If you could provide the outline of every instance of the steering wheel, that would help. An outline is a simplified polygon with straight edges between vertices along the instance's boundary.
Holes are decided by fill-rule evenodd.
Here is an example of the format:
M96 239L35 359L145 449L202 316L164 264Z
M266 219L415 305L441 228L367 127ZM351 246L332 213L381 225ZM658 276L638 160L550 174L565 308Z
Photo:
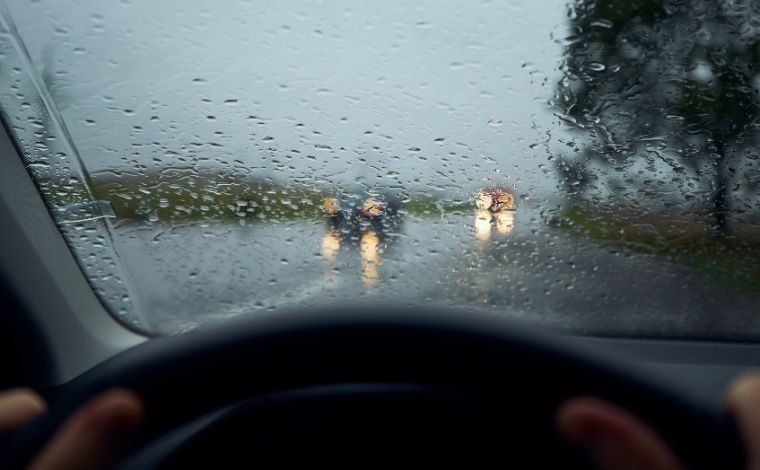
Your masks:
M15 433L0 449L0 459L5 468L24 467L72 411L96 394L115 386L133 390L145 401L146 415L132 457L173 435L174 441L149 464L177 468L189 463L247 461L263 465L321 461L359 465L382 462L450 463L499 462L517 468L588 468L587 463L556 435L552 418L559 404L572 395L595 395L630 410L659 432L690 469L743 469L745 454L734 422L715 404L704 403L657 382L630 364L608 358L561 335L529 327L488 314L415 307L357 307L266 315L183 335L158 338L121 353L62 386L50 398L49 413Z

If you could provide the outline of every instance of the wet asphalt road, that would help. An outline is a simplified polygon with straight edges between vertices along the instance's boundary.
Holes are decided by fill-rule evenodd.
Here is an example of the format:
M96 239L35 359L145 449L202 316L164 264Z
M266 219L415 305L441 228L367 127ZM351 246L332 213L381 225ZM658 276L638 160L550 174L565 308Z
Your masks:
M129 272L138 305L151 329L166 332L191 329L199 323L267 311L354 302L436 303L453 306L475 306L539 324L582 333L656 337L745 338L760 335L759 298L683 264L659 257L630 252L620 246L571 237L564 231L545 225L535 212L527 210L490 222L475 212L406 220L398 231L390 233L370 229L343 233L324 221L286 222L260 222L243 226L233 224L169 226L124 225L115 230L115 242Z

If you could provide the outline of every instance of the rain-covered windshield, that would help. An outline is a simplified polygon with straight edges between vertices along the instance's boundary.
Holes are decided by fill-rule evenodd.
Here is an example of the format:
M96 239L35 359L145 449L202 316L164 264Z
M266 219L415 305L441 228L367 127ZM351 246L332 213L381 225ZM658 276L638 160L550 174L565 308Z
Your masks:
M6 125L77 259L105 305L125 322L152 333L182 332L206 322L266 312L351 302L430 304L473 307L579 333L633 336L748 339L760 335L760 208L758 204L760 116L760 12L753 1L578 0L321 2L100 1L6 0L0 15L0 107Z

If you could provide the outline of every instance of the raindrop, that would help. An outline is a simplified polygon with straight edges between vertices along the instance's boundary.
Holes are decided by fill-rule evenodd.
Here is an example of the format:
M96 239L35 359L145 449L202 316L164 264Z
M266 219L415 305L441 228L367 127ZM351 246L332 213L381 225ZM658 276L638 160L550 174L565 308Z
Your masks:
M598 19L591 22L591 26L596 27L604 28L605 29L609 29L613 27L613 22L607 19Z

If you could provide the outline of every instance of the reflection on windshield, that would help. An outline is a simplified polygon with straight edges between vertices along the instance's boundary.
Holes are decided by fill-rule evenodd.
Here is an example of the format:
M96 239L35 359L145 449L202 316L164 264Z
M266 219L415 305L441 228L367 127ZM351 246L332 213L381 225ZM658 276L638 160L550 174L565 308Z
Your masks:
M325 275L329 278L333 275L334 270L337 259L337 257L341 247L340 232L334 228L329 228L325 233L322 240L322 248L321 253L326 263Z
M498 234L506 235L513 231L514 225L515 215L513 211L502 211L492 212L487 210L477 209L475 213L474 231L477 239L483 241L490 240L494 226Z
M504 234L509 234L513 230L514 226L514 212L510 211L500 211L495 214L495 221L496 229L499 233Z
M380 281L380 271L381 257L380 240L376 232L372 229L368 229L361 234L360 243L360 249L362 273L362 281L364 285L369 287L377 285Z
M485 241L490 239L492 227L492 213L487 210L479 209L476 211L474 227L475 233L478 240Z
M367 287L371 287L376 285L381 281L380 272L380 266L382 263L382 250L380 238L373 228L368 228L361 232L358 243L358 253L361 264L361 272L360 277L363 284ZM341 246L341 232L333 228L328 228L325 232L322 241L322 256L325 262L324 276L328 281L338 274L338 270L336 268L338 264L338 256Z

